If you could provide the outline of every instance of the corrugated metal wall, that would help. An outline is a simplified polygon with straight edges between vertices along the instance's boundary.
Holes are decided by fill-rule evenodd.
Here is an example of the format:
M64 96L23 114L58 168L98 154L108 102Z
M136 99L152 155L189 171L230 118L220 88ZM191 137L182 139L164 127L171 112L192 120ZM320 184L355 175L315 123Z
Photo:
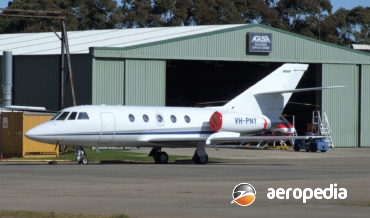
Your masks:
M370 147L370 65L362 65L361 72L361 112L360 123L361 121L360 128L360 146L363 147Z
M53 117L54 114L41 114L35 113L23 112L23 127L22 132L23 132L22 136L23 140L23 157L52 157L59 156L59 145L43 143L28 139L25 135L26 132L37 125L45 122L49 120Z
M2 152L5 158L6 157L22 157L23 155L22 131L23 127L23 122L22 115L18 113L2 112L1 115L2 121L1 119L2 124L1 129L1 140Z
M142 105L161 106L165 105L166 81L166 61L148 60L117 59L103 58L93 58L93 83L92 94L93 104L134 105Z
M160 106L165 106L166 80L166 61L148 60L127 60L125 68L125 105L139 105Z
M294 62L317 63L368 63L369 57L361 53L342 46L339 46L277 29L271 27L260 25L247 25L203 34L189 36L171 40L165 40L161 42L149 43L131 47L106 49L107 48L91 48L92 54L96 57L122 57L134 59L170 59L193 60L253 61L272 62ZM272 52L264 54L247 53L247 34L251 32L254 33L272 33Z
M43 106L50 110L58 110L60 106L60 56L54 55L45 55L41 56L13 56L13 75L14 85L13 104L17 105L38 106ZM89 55L72 55L71 61L77 104L91 104L91 59ZM70 86L69 82L66 87L65 100L65 106L72 106L72 98ZM65 66L65 77L67 78L68 69L67 60Z
M326 113L332 130L332 134L334 141L334 145L337 147L357 147L359 142L359 100L359 71L360 69L358 65L342 64L323 64L322 71L322 86L343 85L346 87L332 90L326 90L322 91L322 111Z
M125 63L123 59L101 59L93 59L92 82L92 104L105 104L120 105L124 105L124 89L125 91L124 83L124 69Z
M23 112L1 112L1 135L2 133L1 142L2 152L4 157L54 157L59 156L59 146L56 145L38 142L31 140L25 137L25 133L31 128L48 120L54 115L50 114L46 114Z
M55 110L59 108L59 88L60 74L59 72L60 68L59 57L54 55L52 56L45 56L41 57L35 56L13 56L13 68L14 76L13 74L14 85L13 104L19 105L36 106L48 106L48 109L53 109Z

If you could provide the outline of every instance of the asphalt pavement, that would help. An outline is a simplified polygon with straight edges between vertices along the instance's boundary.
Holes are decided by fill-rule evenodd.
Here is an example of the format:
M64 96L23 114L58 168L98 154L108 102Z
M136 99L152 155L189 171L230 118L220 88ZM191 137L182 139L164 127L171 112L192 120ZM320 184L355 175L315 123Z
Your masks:
M22 210L104 214L125 214L132 217L270 217L367 217L370 213L370 148L356 149L339 148L323 153L300 152L273 150L225 149L218 150L207 149L208 156L218 158L205 165L194 165L190 159L171 160L171 154L192 156L194 149L164 149L170 156L170 163L165 165L146 163L128 163L104 164L94 163L84 166L72 162L53 165L41 162L0 162L0 210ZM316 199L312 198L303 203L302 198L295 199L291 190L288 199L267 198L270 189L281 190L296 189L295 196L299 197L299 190L322 189L329 188L331 184L336 184L336 194L345 188L347 192L345 199ZM256 200L249 206L239 206L233 202L233 188L240 183L250 183L256 190ZM150 150L140 150L145 153Z

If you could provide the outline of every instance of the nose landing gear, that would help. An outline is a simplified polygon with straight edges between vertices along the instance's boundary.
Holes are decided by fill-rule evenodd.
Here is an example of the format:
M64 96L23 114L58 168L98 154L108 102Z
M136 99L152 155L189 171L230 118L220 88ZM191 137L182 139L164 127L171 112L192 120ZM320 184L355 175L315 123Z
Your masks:
M88 164L87 154L86 153L84 149L82 148L84 147L78 146L76 149L76 157L78 164L82 164L84 165Z

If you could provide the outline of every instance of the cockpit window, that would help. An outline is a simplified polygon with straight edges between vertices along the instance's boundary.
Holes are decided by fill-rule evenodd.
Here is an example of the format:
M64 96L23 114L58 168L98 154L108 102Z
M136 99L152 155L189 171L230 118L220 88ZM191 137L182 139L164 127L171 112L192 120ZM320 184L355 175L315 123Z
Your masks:
M80 112L78 115L78 120L90 119L89 118L89 117L87 113L85 112Z
M58 113L54 115L51 119L51 120L55 120L62 112L58 112Z
M68 120L75 120L76 118L77 112L71 112L68 118Z
M65 120L69 114L71 112L64 111L66 112L62 112L62 114L55 119L57 120Z

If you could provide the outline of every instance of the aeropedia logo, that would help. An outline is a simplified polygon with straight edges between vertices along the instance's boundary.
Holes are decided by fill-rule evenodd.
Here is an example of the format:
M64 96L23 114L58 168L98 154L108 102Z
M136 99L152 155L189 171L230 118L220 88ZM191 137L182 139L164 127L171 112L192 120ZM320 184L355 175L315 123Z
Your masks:
M336 183L332 184L330 184L328 188L323 189L319 188L314 189L308 188L304 188L303 190L299 188L289 188L285 189L281 188L273 189L275 188L268 188L267 198L270 199L290 199L291 197L295 199L302 199L302 202L306 204L307 200L312 199L312 198L321 200L322 199L346 199L347 197L347 190L344 188L338 188Z
M248 183L240 183L234 187L232 195L233 199L234 200L230 203L235 203L241 206L247 206L251 205L254 201L255 199L256 191L254 187Z
M307 200L314 199L319 199L317 200L326 199L347 199L347 190L344 188L339 188L336 183L330 184L328 188L314 188L316 189L308 188L303 189L299 188L267 188L267 198L271 200L275 199L280 200L291 199L302 200L302 203L307 203ZM256 190L251 184L247 183L240 183L234 187L232 194L233 199L230 203L235 203L241 206L249 206L255 201L256 197Z

